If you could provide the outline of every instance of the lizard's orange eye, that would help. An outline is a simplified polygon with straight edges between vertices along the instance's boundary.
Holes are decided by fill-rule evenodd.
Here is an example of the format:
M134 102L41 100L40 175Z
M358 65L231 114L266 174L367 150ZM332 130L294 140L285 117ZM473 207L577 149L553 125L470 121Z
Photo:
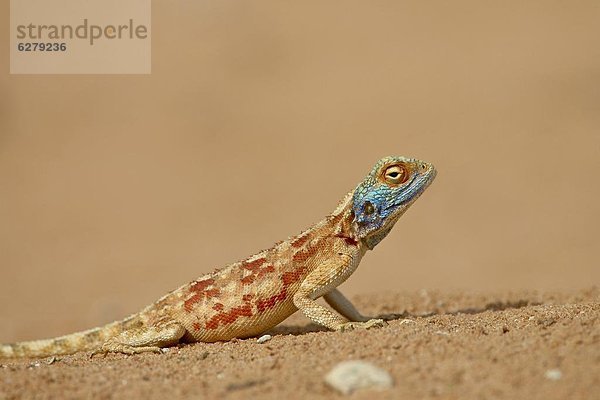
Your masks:
M384 178L386 183L395 185L403 183L408 179L408 174L406 168L401 164L395 164L395 165L388 166L384 172Z

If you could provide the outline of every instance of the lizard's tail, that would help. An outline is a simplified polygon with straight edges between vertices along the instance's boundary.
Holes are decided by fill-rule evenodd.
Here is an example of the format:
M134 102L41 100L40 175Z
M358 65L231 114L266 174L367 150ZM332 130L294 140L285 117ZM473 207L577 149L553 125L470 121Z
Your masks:
M72 354L81 351L86 351L98 349L106 340L122 332L133 323L134 315L121 321L114 322L104 326L55 338L21 342L9 344L0 344L0 358L44 357L54 355L63 355Z

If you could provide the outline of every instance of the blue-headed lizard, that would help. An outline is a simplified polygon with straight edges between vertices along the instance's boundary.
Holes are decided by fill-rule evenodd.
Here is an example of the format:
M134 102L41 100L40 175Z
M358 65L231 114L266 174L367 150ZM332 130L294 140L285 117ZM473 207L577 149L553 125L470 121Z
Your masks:
M380 160L356 189L347 194L332 213L307 230L251 257L199 278L176 289L136 314L105 326L52 339L0 345L0 357L36 357L74 353L80 351L134 353L154 351L183 342L211 342L255 336L273 327L299 309L314 322L335 331L383 326L384 320L362 316L336 287L354 272L367 250L371 250L387 235L399 218L427 188L436 176L436 169L430 163L403 157L387 157ZM337 313L316 302L322 296Z

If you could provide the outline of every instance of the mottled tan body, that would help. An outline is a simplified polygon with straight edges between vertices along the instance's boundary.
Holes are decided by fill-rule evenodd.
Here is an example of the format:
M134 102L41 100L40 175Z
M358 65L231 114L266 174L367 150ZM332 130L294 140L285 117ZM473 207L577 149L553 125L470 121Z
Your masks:
M102 345L106 351L136 352L153 350L180 342L211 342L255 336L273 327L301 308L307 316L317 323L332 329L342 329L349 321L313 301L324 295L329 303L339 312L355 322L364 322L368 320L360 315L335 287L342 283L355 270L366 250L365 246L353 238L348 219L350 215L348 194L334 213L306 231L246 259L204 276L173 291L135 315L104 327L53 339L4 345L0 349L0 356L42 356L96 349ZM380 320L373 320L370 325L382 324ZM358 327L356 323L347 326Z
M146 325L162 323L165 315L181 324L186 330L183 340L211 342L254 336L280 323L300 307L304 310L313 308L314 319L319 323L333 329L348 321L329 312L312 301L328 292L346 279L356 268L365 251L362 245L346 236L350 232L344 232L344 214L348 207L342 207L335 213L301 234L254 255L243 261L232 264L223 269L204 276L174 291L140 314ZM201 290L189 290L195 285L201 286ZM311 299L308 303L304 298Z
M173 291L138 313L118 322L102 327L53 339L0 345L0 357L34 357L74 353L80 351L135 353L153 351L182 342L211 342L255 336L275 326L299 309L314 322L333 330L339 330L383 326L383 320L363 317L336 288L354 272L366 251L373 248L391 229L397 220L435 177L435 169L429 164L401 157L390 157L380 160L371 173L354 191L345 196L333 213L306 231L242 261L201 277ZM338 312L336 313L314 301L322 296Z

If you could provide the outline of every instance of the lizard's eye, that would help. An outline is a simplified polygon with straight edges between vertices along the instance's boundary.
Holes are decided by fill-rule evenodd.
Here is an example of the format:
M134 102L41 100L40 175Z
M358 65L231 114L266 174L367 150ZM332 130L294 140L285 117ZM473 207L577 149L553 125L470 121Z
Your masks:
M403 183L408 179L408 174L405 167L400 164L395 164L397 165L392 165L386 168L384 172L384 178L386 183L395 185Z
M364 205L364 212L366 215L370 215L374 213L375 212L375 208L371 202L367 201Z

